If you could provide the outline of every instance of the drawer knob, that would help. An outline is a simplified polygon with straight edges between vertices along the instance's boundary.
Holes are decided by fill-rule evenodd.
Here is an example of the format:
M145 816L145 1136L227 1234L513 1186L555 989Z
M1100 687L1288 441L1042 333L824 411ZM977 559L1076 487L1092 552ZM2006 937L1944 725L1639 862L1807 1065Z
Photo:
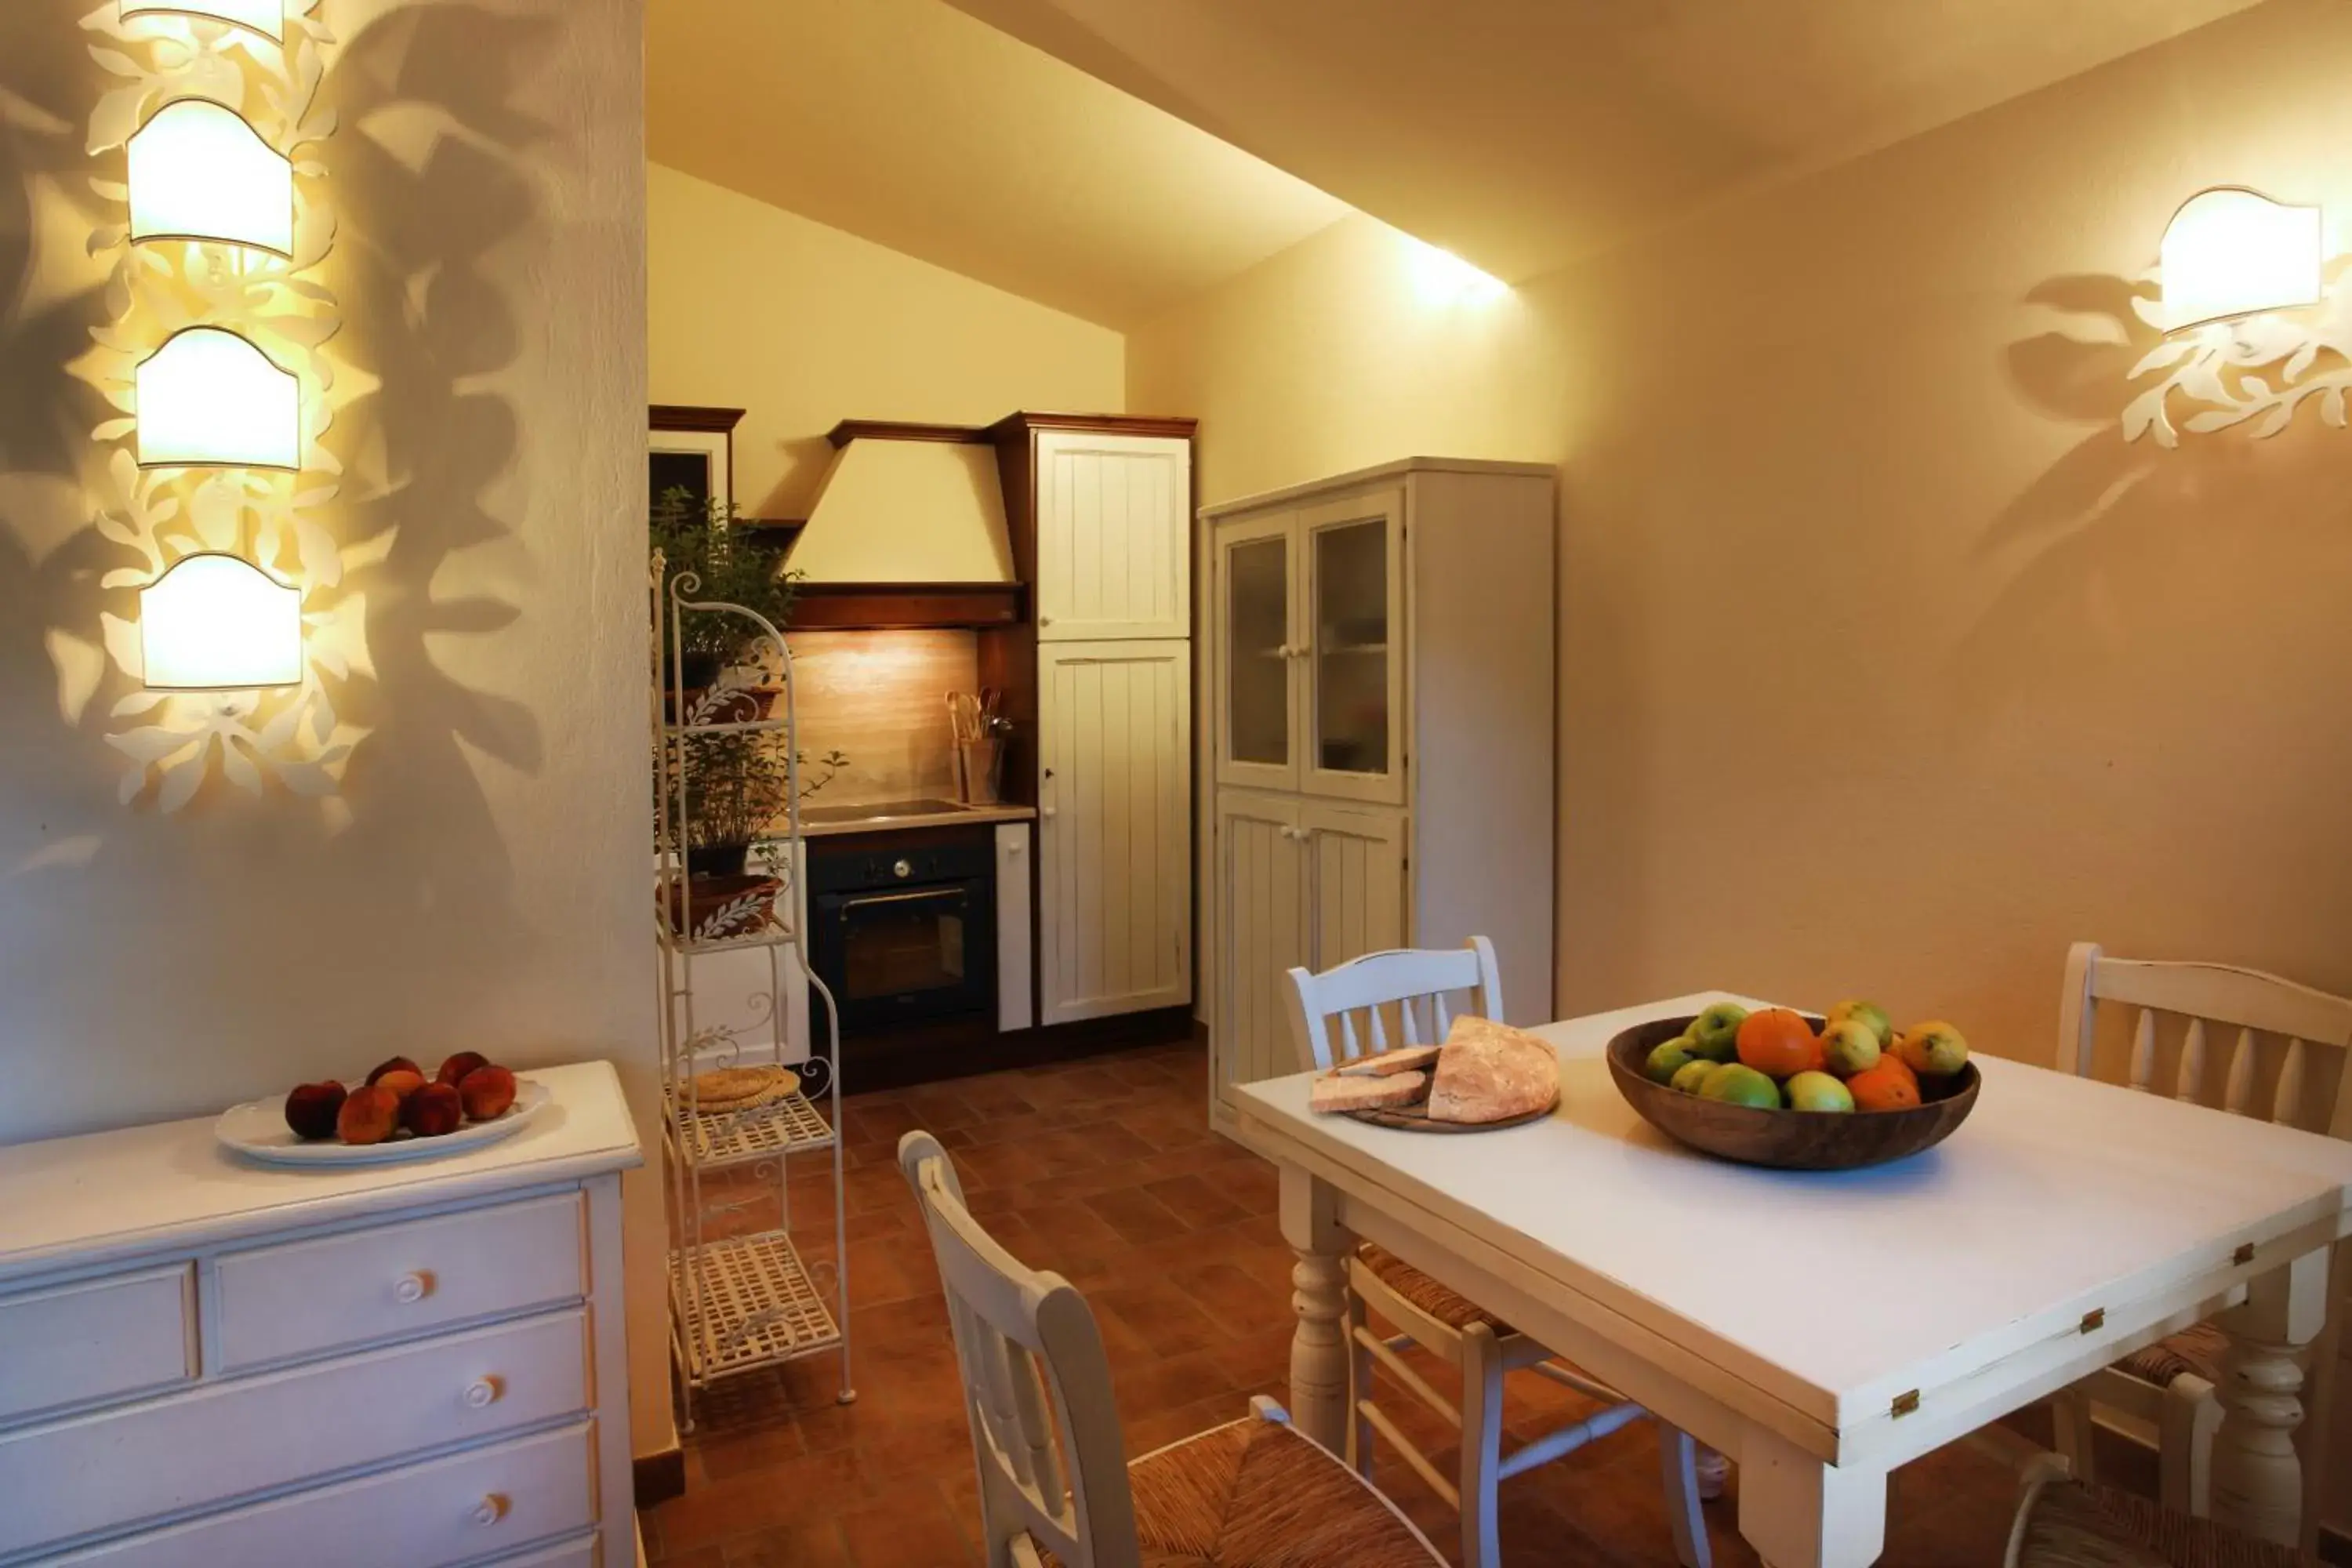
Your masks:
M485 1527L494 1526L504 1517L508 1507L507 1499L499 1494L489 1494L485 1496L473 1510L471 1518L476 1524Z
M475 1381L467 1387L463 1395L465 1403L469 1408L479 1409L488 1406L500 1397L502 1391L501 1380L492 1377L486 1377Z
M432 1276L427 1272L418 1271L402 1275L395 1283L393 1293L396 1301L404 1305L417 1303L430 1294L433 1287Z

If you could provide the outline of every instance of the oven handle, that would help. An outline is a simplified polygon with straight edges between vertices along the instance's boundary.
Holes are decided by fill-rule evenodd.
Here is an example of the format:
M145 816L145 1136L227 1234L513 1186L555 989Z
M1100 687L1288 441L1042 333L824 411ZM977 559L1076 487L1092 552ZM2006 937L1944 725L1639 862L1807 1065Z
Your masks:
M933 889L856 897L844 900L839 907L844 912L862 907L950 898L961 900L969 897L966 889Z

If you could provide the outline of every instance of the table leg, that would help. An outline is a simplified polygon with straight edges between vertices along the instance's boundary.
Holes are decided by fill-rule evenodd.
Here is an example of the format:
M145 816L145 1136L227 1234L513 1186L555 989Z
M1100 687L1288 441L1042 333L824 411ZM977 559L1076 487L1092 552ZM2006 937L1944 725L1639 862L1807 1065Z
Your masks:
M1740 1443L1739 1530L1769 1568L1867 1568L1884 1551L1887 1479L1884 1471L1841 1468L1825 1463L1767 1429L1750 1426Z
M1346 1256L1350 1239L1336 1222L1336 1194L1304 1170L1286 1163L1279 1171L1279 1212L1282 1233L1296 1253L1293 1303L1297 1321L1291 1355L1291 1417L1297 1430L1335 1453L1346 1453L1349 1407L1349 1344L1346 1335Z
M2216 1320L2230 1342L2218 1390L2223 1417L2214 1441L2211 1473L2211 1511L2218 1521L2263 1540L2294 1546L2302 1536L2303 1477L2294 1436L2305 1415L2300 1394L2305 1378L2297 1354L2320 1334L2326 1324L2330 1254L2323 1248L2249 1282L2248 1299Z

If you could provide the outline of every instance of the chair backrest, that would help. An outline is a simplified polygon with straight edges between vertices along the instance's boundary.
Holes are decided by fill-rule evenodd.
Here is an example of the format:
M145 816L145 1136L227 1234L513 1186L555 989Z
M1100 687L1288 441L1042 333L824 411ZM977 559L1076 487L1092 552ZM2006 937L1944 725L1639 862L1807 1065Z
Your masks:
M2096 943L2077 942L2069 951L2063 999L2058 1065L2081 1076L2094 1076L2098 1003L2106 1002L2135 1010L2129 1053L2116 1080L2137 1089L2352 1140L2352 1002L2261 972L2212 963L2125 960L2107 956ZM2159 1054L2177 1037L2168 1072L2159 1069ZM2210 1083L2213 1069L2225 1062L2218 1094ZM2235 1032L2225 1047L2213 1038ZM2264 1036L2278 1043L2265 1051Z
M900 1139L898 1161L921 1210L943 1284L981 1481L981 1497L990 1563L1034 1560L1015 1544L1043 1546L1069 1568L1140 1568L1134 1512L1108 1363L1097 1326L1083 1297L1059 1275L1029 1269L1003 1249L971 1216L949 1155L929 1133L915 1130Z
M1499 1021L1503 1016L1497 963L1491 942L1475 935L1462 949L1400 950L1371 953L1343 963L1318 975L1298 966L1288 970L1288 999L1294 1038L1318 1070L1391 1047L1443 1043L1454 1016L1467 1014Z

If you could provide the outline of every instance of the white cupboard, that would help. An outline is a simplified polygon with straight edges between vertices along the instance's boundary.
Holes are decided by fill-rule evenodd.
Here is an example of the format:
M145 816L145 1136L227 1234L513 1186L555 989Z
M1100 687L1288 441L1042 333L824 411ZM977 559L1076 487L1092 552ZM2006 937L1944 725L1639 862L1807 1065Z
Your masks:
M1217 1083L1244 1082L1297 1069L1279 985L1289 964L1320 970L1363 953L1400 946L1452 946L1479 933L1496 941L1512 1022L1546 1022L1552 1016L1555 716L1555 534L1552 469L1539 465L1417 458L1202 510L1210 656L1204 674L1201 768L1214 785L1203 861L1210 882L1202 975Z
M1034 658L1036 736L1036 1022L1040 1026L1190 1005L1192 998L1192 422L1184 420L1017 415L995 426L1018 560L1034 586L1034 644L1007 647L1001 684L1024 687Z
M1045 926L1041 962L1044 1025L1181 1005L1191 996L1191 643L1183 639L1048 643L1041 647L1040 726L1044 742L1038 826L1042 903L1055 914Z

